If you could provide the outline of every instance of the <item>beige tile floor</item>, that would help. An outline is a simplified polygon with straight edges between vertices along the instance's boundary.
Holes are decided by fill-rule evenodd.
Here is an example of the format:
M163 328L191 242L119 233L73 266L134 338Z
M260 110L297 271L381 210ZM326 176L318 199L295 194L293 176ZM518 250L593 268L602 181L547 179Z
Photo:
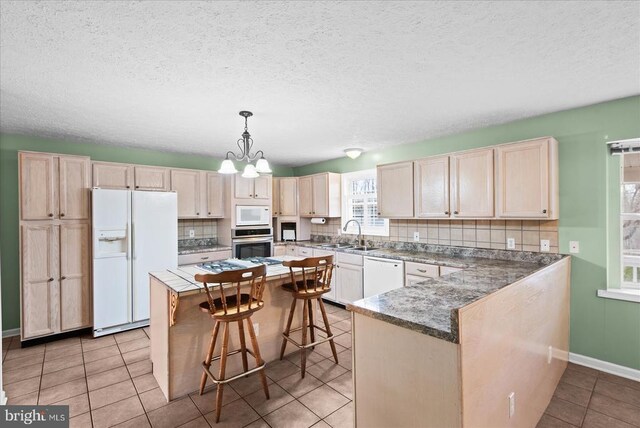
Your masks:
M266 401L256 374L233 382L225 389L221 421L215 425L214 389L210 389L202 396L195 393L167 404L151 372L148 329L139 329L100 338L80 337L67 339L22 349L18 338L3 339L3 377L10 404L66 404L70 405L71 427L210 427L328 427L339 428L353 426L353 394L351 380L351 325L348 311L327 304L328 316L336 337L339 365L333 362L328 344L319 345L309 356L306 379L300 379L299 357L296 353L266 366L271 398ZM640 383L570 364L545 414L538 424L538 428L563 427L640 427Z

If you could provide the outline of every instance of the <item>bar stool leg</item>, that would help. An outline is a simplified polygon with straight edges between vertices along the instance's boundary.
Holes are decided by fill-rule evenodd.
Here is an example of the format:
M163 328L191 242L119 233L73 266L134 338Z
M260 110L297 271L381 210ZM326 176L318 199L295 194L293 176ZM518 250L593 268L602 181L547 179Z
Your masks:
M225 379L225 374L227 355L228 350L229 328L229 322L224 323L223 339L220 362L219 377L220 381ZM220 422L219 421L221 412L223 395L224 383L218 383L217 387L216 398L216 423Z
M324 321L326 331L327 329L327 334L328 336L332 336L332 335L324 304L322 301L322 299L318 299L318 301L323 319ZM338 362L337 352L333 338L329 340L336 365Z
M292 322L294 315L294 313L296 306L297 299L293 297L291 306L287 323L284 334L285 336L289 336ZM284 355L287 343L287 339L283 337L280 356L280 360L282 360Z
M255 333L252 322L250 317L247 319L248 329L256 362L258 366L263 364L263 361L261 357ZM258 371L262 383L266 398L269 399L270 397L266 377L264 369Z
M240 321L237 321L238 327L239 336L241 348L243 368L245 372L248 371L247 350L246 346L244 329L242 320L238 320Z
M314 318L312 300L310 299L306 301L308 302L309 321L310 334L311 342L315 342L314 320ZM315 349L315 346L313 346L312 349Z
M305 376L306 366L306 348L304 347L307 343L307 334L308 324L309 308L307 304L306 298L303 302L303 314L302 337L302 344L301 342L302 348L300 349L301 361L301 366L302 378L306 377Z
M215 321L214 327L212 333L210 344L206 357L204 362L208 370L209 366L210 367L213 356L214 351L218 333L219 331L219 322ZM207 374L203 371L201 378L199 394L202 395L206 384L207 378Z

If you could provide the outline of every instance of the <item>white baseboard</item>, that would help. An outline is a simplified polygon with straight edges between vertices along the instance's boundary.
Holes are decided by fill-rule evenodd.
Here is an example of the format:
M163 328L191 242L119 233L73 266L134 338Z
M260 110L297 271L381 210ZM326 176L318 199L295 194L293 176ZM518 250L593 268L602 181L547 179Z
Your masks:
M569 353L569 361L576 364L588 367L629 379L637 381L640 381L640 370L635 369L600 360L590 357L573 353Z
M20 328L14 328L16 329L11 329L2 331L2 335L3 339L5 337L19 336L20 334Z

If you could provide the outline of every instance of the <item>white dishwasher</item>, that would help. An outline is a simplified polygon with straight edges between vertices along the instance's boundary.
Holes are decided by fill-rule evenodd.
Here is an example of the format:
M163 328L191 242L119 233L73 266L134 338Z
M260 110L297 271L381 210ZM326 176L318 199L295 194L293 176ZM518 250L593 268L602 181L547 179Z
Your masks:
M403 287L404 283L404 262L400 260L395 260L382 258L364 257L364 298L368 297L386 292L395 289Z

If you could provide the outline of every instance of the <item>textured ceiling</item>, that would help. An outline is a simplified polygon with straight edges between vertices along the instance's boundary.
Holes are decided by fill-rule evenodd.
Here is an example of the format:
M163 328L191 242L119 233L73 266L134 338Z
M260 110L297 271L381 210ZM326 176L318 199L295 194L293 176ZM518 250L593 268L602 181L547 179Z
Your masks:
M256 144L274 163L297 165L341 156L344 148L355 145L367 149L410 142L640 93L640 2L275 2L1 1L0 6L0 131L117 145L220 156L234 147L244 124L236 112L245 109L255 112L248 125Z

